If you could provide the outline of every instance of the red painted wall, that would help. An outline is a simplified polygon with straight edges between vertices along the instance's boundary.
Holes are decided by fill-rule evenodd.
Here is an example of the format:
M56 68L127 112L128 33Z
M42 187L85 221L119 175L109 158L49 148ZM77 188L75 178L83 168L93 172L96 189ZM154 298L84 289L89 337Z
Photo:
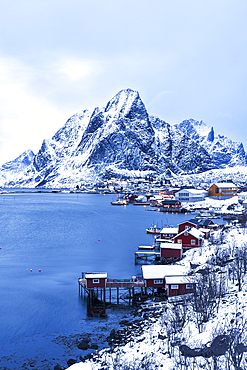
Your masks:
M165 287L165 279L163 279L163 283L161 284L154 284L154 280L161 280L159 279L146 279L145 282L145 286L147 287L154 288Z
M88 278L87 281L87 288L105 288L106 283L106 279L99 279L99 283L93 283L93 279L92 278Z
M171 285L177 285L175 284L170 284L168 285L167 286L167 294L170 296L184 295L185 294L192 293L193 291L193 289L186 289L186 284L178 284L178 289L171 289Z
M191 248L200 246L199 241L198 239L189 234L187 236L183 234L174 239L174 242L177 243L178 243L178 240L182 240L182 242L183 248ZM192 245L191 242L191 240L195 240L195 244Z
M173 249L165 248L161 248L161 257L162 257L166 258L164 257L170 258L168 257L181 258L182 256L182 250L180 249Z
M184 222L178 225L178 233L180 233L185 230L186 226L191 227L195 227L196 229L197 225L194 225L194 224L187 221Z
M169 234L169 236L166 235L168 234L160 234L161 239L171 239L177 235L175 234Z

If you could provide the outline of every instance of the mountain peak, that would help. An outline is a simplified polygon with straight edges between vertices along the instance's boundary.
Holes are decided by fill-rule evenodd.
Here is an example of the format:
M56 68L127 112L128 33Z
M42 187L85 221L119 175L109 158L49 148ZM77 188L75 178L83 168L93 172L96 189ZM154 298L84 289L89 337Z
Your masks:
M149 115L138 91L128 88L120 91L106 104L105 108L95 108L91 115L87 110L81 111L69 118L63 127L49 140L44 140L39 152L27 162L24 157L5 165L1 169L1 180L5 187L18 185L31 187L42 186L70 186L81 181L114 176L134 177L165 174L169 170L174 174L203 172L213 168L222 168L239 164L246 165L246 155L243 145L220 135L215 137L213 128L208 126L202 121L187 119L176 125L171 125L157 117ZM15 166L21 161L21 165Z

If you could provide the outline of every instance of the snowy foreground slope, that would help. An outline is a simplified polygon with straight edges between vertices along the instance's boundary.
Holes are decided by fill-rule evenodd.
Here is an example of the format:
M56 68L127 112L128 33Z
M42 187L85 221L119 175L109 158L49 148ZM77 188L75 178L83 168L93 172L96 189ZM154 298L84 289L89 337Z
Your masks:
M236 262L239 251L246 251L247 243L247 229L238 227L232 226L215 232L210 241L201 249L190 250L179 264L194 268L194 274L201 275L200 285L205 277L206 271L210 271L211 281L213 275L216 286L220 280L222 292L216 295L213 303L206 312L207 316L202 319L200 309L196 312L192 297L183 305L168 303L152 308L144 310L139 309L140 322L145 326L141 334L135 334L135 330L125 345L113 347L112 349L107 349L95 354L91 360L77 363L69 367L70 370L123 369L161 369L165 370L186 369L217 369L221 370L246 369L247 349L247 283L246 266L242 265L241 286L240 292L237 277L238 268ZM203 298L207 297L208 288L204 287ZM208 304L205 298L204 306ZM232 274L235 269L235 276Z
M171 125L157 117L149 115L137 90L127 89L121 91L108 102L104 108L95 108L92 114L87 110L83 110L72 116L58 132L50 139L44 140L39 151L29 163L23 161L17 172L14 161L0 167L0 187L12 186L25 187L68 187L77 185L84 181L92 181L114 177L144 177L148 175L161 176L201 173L209 170L237 166L246 166L246 154L242 143L236 143L225 137L219 135L215 136L212 128L208 128L202 121L188 120L184 121L178 125Z

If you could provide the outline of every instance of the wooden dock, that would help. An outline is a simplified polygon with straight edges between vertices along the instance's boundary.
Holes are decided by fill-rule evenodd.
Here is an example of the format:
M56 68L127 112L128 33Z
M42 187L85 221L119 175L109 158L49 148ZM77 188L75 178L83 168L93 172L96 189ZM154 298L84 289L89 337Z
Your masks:
M140 260L144 260L142 259L148 260L151 256L151 258L155 257L153 258L160 258L160 252L154 251L146 251L142 250L144 251L139 250L141 251L136 251L135 254L135 263L139 262L137 261Z
M113 279L107 278L106 282L105 287L101 288L88 288L86 279L82 278L78 278L79 288L79 294L86 296L92 301L96 298L100 300L104 303L108 302L111 303L115 300L118 305L121 300L128 301L129 305L136 296L140 297L140 301L148 295L147 291L148 287L145 287L145 283L143 279L139 279L134 281L131 279Z

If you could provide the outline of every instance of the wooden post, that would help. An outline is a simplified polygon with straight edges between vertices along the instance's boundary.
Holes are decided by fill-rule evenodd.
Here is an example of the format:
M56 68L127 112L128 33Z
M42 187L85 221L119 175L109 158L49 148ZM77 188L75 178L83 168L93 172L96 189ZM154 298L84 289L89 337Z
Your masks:
M119 287L117 287L117 304L119 304Z
M109 298L111 304L111 288L109 288Z
M105 294L105 288L103 288L103 295L104 305L106 300L105 297L106 299Z
M129 288L129 306L131 302L131 288Z

